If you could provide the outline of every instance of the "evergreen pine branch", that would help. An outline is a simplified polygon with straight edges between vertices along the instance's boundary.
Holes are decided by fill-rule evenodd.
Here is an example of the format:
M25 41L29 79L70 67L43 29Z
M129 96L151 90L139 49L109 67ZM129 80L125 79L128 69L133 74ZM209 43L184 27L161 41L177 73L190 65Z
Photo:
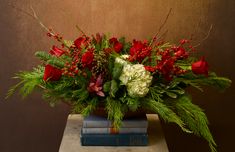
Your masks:
M88 103L87 101L87 106L84 108L83 109L81 112L81 114L85 117L89 115L93 110L95 110L96 107L98 103L98 98L96 97L97 98L92 98Z
M147 109L151 111L153 111L159 115L165 122L171 122L175 123L184 131L189 133L190 132L189 130L185 128L185 124L184 123L178 115L166 105L164 103L152 100L153 99L147 99L146 101L142 102L142 106Z
M46 63L57 67L62 68L64 67L65 61L62 60L62 59L51 55L46 52L42 51L37 51L35 54L35 56L46 62L48 62Z
M178 78L176 78L172 81L176 82L185 83L183 84L189 85L201 91L203 91L202 86L212 86L218 88L216 89L224 90L230 86L232 82L230 79L223 77L219 77L214 74L216 73L210 73L208 77L206 77L202 75L196 75L192 73L188 73L188 74Z
M20 87L24 82L25 81L21 81L15 85L11 87L10 88L8 91L6 96L5 99L7 99L13 95L19 86Z
M23 98L30 94L34 89L36 86L40 86L42 84L43 80L42 80L44 72L44 71L43 67L39 66L36 68L34 68L32 72L26 72L24 71L17 73L15 77L14 78L22 80L19 83L14 86L10 88L7 94L6 98L10 97L16 90L17 88L21 89L19 91Z
M179 99L176 103L175 106L178 114L184 122L189 128L191 130L192 130L195 135L200 136L201 136L207 140L209 144L210 148L212 152L216 152L216 144L210 131L208 127L208 121L206 116L202 109L196 105L192 104L191 102L191 98L185 95L180 98Z
M113 124L114 128L120 129L118 128L120 128L122 124L122 120L124 116L122 104L121 104L120 100L116 100L112 98L108 97L106 99L106 107L105 105L106 110L108 113L108 119L113 121Z

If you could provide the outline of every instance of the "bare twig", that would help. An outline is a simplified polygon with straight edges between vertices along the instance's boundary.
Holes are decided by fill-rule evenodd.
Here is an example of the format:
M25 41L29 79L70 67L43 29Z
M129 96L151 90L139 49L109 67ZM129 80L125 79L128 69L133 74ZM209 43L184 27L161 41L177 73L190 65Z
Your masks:
M54 32L53 32L46 27L39 18L36 13L33 7L32 6L31 4L30 6L31 11L32 9L34 19L37 20L41 27L53 36L55 36Z
M213 27L213 25L212 23L207 34L199 43L193 46L195 48L201 45L201 43L207 39L208 39L208 38Z
M38 21L38 22L42 28L48 32L53 36L56 35L48 29L41 21L37 15L33 7L32 6L31 4L30 7L31 11L32 9L32 14L18 7L11 3L8 4L8 5L17 10L29 16Z
M77 25L76 26L77 30L83 34L84 35L86 35L84 31Z
M162 28L163 28L167 21L171 13L172 9L171 7L164 21L159 28L158 32L155 34L155 37L158 36L158 35L160 32Z
M156 39L156 38L161 31L164 26L166 23L172 11L172 9L171 7L164 21L159 28L158 31L154 36L149 45L152 45Z
M9 2L9 6L10 6L15 9L31 17L37 21L42 28L52 36L56 37L58 35L51 29L50 29L41 22L43 21L41 21L36 13L36 12L33 7L34 6L30 5L30 8L32 12L32 14L22 9L17 7L14 5L10 3ZM57 39L58 41L64 44L64 46L68 48L69 49L70 47L61 39Z
M8 3L9 6L27 15L33 18L34 19L35 19L33 15L26 11L22 9L17 7L11 3Z
M165 39L163 38L167 35L168 31L167 29L163 34L160 35L158 39L160 39L158 40Z

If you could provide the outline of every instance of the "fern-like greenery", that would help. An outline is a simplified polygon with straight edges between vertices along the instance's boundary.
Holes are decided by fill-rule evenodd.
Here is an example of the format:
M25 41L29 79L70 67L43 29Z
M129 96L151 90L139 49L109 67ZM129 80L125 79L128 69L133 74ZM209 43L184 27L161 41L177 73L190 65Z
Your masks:
M30 94L35 88L36 86L43 87L40 85L44 82L43 81L44 67L40 66L37 66L39 67L33 69L31 72L25 71L24 71L17 73L15 77L12 78L18 79L22 80L21 81L15 85L10 88L7 94L6 98L9 98L19 87L20 89L19 91L23 98Z
M97 34L96 36L88 37L84 35L73 41L64 40L59 37L58 41L62 43L65 48L61 49L53 47L50 53L39 51L34 54L41 60L42 64L29 72L25 71L17 73L14 78L21 80L17 84L10 88L6 97L7 98L13 94L18 88L20 93L24 98L37 88L41 89L43 98L52 106L54 106L62 101L72 106L72 113L80 113L84 116L87 116L95 110L100 105L104 106L108 115L108 119L112 121L115 128L120 128L122 125L122 121L127 111L135 111L142 109L154 112L166 122L177 124L183 131L203 137L208 142L212 152L216 152L216 144L210 132L206 116L202 109L192 103L190 98L185 89L190 86L202 91L204 86L213 86L223 91L231 85L231 80L224 77L220 77L213 73L208 73L207 62L187 55L189 55L184 44L189 42L183 42L177 46L167 43L157 42L153 39L148 42L137 41L127 42L124 37L119 39L114 38L110 38L106 35L101 35ZM193 71L192 66L196 64L197 71ZM120 79L123 75L127 83ZM137 63L139 66L132 66ZM129 81L134 82L136 83L129 83ZM131 91L136 93L130 93Z
M177 113L187 126L195 135L203 137L204 139L208 141L211 151L214 152L216 151L216 144L208 127L208 121L206 116L202 109L196 105L195 105L191 103L191 99L190 97L185 95L185 96L180 97L175 103L171 103L176 109Z

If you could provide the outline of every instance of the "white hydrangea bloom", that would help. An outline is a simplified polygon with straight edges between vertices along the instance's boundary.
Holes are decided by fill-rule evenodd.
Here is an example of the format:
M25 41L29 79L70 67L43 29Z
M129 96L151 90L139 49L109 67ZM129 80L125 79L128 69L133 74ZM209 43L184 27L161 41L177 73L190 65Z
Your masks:
M123 55L117 58L115 58L115 62L119 63L123 65L128 64L128 62L124 59L126 59L130 56L128 55Z
M122 73L120 77L119 78L122 83L127 86L127 90L129 95L132 97L143 97L147 94L149 90L149 86L151 85L152 77L150 73L151 72L146 71L143 65L141 64L137 64L131 65L133 64L128 64L128 62L121 58L116 58L116 60L115 61L124 65Z

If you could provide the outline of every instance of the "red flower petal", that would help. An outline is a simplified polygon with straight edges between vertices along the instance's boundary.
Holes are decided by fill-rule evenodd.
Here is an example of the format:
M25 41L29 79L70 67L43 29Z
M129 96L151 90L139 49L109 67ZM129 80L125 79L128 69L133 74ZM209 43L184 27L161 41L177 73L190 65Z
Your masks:
M83 67L86 67L90 69L92 68L92 64L94 57L93 52L92 51L89 51L85 52L82 56L81 60Z
M192 63L192 72L196 74L203 74L207 76L208 76L208 64L205 60L203 56L199 61Z
M52 55L56 55L55 56L59 57L65 53L65 51L61 49L57 48L59 47L54 46L51 48L53 49L48 52Z
M53 81L57 81L61 78L62 74L62 71L59 69L48 64L48 65L45 66L45 69L43 79L45 81L50 81L48 80Z

